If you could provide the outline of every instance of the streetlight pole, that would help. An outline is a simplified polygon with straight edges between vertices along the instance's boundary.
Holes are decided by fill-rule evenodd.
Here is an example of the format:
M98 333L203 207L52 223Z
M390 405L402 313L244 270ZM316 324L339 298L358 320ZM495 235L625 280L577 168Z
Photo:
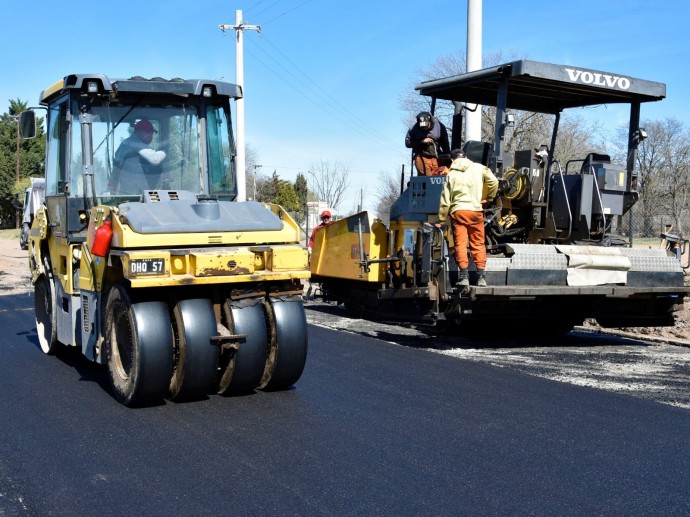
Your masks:
M467 50L466 71L470 72L478 70L482 68L482 0L468 0L467 29ZM481 109L480 105L475 105L474 111L466 110L465 121L465 141L474 140L481 140Z
M247 25L242 20L242 10L236 10L236 20L235 25L220 25L220 29L224 32L228 29L232 29L236 31L236 83L242 91L243 97L236 100L236 118L237 122L236 135L236 146L237 184L238 190L237 201L246 201L245 140L244 115L244 84L243 47L243 34L244 30L256 30L260 32L260 25Z

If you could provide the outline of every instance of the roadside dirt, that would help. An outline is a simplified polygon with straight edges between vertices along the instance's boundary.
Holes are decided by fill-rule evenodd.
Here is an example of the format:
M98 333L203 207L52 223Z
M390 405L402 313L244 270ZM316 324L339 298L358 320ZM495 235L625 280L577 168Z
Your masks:
M18 239L14 240L0 239L0 295L11 295L32 292L33 289L31 284L28 260L28 252L20 248Z
M653 341L658 340L666 342L673 342L675 338L682 340L685 344L690 345L690 298L686 297L683 304L682 308L674 313L675 326L671 327L644 327L626 328L616 329L622 334L627 334L638 339L644 339ZM684 278L684 284L690 287L690 276L686 275ZM598 327L598 325L587 322L584 326Z

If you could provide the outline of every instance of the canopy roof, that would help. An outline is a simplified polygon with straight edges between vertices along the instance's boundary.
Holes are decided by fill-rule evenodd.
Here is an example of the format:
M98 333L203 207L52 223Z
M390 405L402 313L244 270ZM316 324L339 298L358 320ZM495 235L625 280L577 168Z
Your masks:
M658 101L666 97L666 84L573 66L552 64L526 60L520 60L456 76L423 82L416 87L420 94L440 99L492 106L499 104L499 88L503 83L507 88L505 108L544 113L556 113L568 108L615 103L629 103Z

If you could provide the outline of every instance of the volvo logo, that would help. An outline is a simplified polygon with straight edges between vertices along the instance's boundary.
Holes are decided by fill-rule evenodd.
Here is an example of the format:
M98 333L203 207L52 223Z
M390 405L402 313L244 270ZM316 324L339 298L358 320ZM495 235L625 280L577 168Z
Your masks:
M630 79L613 75L567 68L565 69L571 81L611 88L618 88L624 90L629 89L631 84Z

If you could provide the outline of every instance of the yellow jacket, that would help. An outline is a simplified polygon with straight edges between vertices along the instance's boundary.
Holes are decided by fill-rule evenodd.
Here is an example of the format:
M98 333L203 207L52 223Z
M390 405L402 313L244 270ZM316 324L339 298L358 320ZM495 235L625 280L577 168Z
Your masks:
M498 181L490 169L478 163L473 162L464 156L453 161L442 192L438 216L440 223L446 222L447 215L459 210L476 211L483 211L481 200L492 201L497 194L498 186Z

